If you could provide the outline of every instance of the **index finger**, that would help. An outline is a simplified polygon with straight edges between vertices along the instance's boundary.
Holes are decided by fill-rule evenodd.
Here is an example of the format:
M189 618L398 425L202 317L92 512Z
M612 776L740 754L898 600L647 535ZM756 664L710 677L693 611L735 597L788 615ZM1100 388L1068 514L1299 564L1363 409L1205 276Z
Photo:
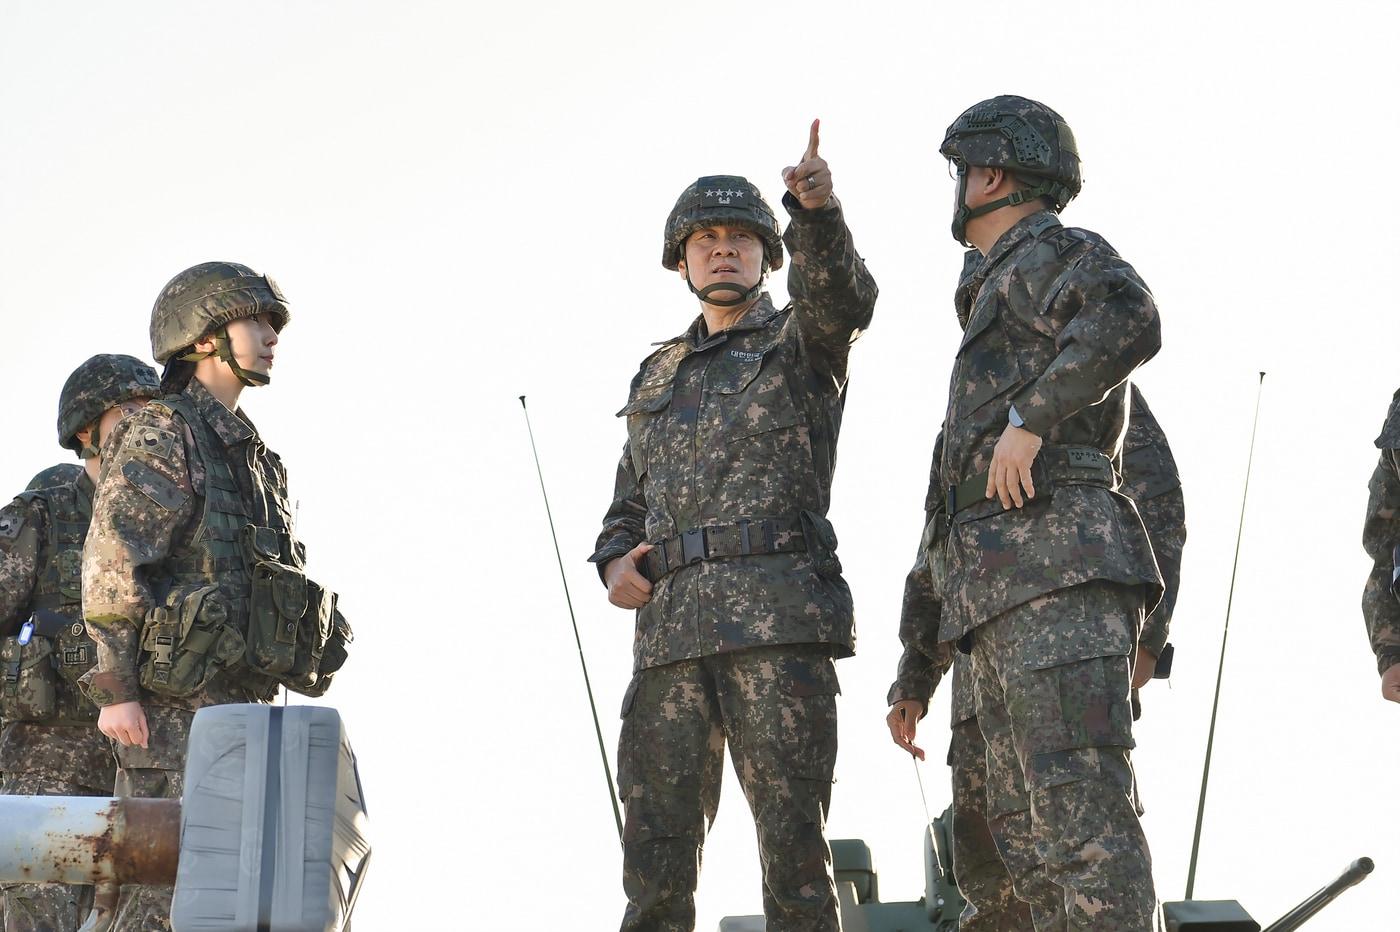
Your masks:
M814 119L810 128L808 145L803 157L803 161L807 161L812 159L817 156L819 141L819 129L820 119Z

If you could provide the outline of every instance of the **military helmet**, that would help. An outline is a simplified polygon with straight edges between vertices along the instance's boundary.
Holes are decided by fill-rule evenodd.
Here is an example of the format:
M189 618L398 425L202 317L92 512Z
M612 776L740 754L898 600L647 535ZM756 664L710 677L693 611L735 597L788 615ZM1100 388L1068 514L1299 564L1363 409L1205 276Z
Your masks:
M70 374L60 394L57 428L60 446L81 453L84 445L76 438L77 432L98 420L108 409L135 398L149 398L159 394L159 379L154 369L132 356L116 354L98 354L85 361Z
M765 247L765 258L768 269L775 270L783 265L783 249L779 224L776 216L756 186L741 176L717 175L701 177L682 192L666 221L662 263L667 270L677 270L684 255L684 245L689 236L702 227L714 225L733 225L749 229L761 238Z
M1041 182L1012 203L1048 195L1060 211L1080 192L1082 185L1079 156L1072 131L1060 115L1044 104L1015 95L1001 95L978 103L961 114L948 129L939 151L942 155L963 165L1001 167L1018 176L1028 176Z
M290 318L289 308L282 292L270 277L258 274L245 265L231 262L205 262L180 272L165 285L154 305L150 329L153 356L158 363L165 364L174 356L235 320L252 317L265 313L273 315L273 325L280 332Z
M34 476L26 486L25 491L28 492L68 485L77 480L83 472L83 467L73 463L60 463L42 470Z

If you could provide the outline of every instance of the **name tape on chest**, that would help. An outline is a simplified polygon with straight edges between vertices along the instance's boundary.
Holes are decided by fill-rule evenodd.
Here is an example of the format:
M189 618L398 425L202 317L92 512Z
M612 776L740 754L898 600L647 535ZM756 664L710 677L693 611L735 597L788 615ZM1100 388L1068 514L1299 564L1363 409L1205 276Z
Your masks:
M127 438L127 447L132 450L168 460L171 455L175 440L175 433L160 428L147 426L133 428Z
M746 351L735 349L731 349L728 354L732 357L745 362L759 361L763 359L764 354L760 352Z

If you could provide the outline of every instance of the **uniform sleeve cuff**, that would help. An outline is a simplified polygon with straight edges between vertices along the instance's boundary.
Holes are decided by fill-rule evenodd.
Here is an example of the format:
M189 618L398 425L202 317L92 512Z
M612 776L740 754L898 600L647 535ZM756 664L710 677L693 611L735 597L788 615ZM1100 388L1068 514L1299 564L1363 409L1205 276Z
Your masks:
M1400 648L1382 650L1377 655L1378 667L1379 673L1383 675L1391 667L1400 664Z
M80 680L83 690L91 701L100 708L127 702L140 701L140 688L135 676L108 672L104 673L93 670L83 676Z

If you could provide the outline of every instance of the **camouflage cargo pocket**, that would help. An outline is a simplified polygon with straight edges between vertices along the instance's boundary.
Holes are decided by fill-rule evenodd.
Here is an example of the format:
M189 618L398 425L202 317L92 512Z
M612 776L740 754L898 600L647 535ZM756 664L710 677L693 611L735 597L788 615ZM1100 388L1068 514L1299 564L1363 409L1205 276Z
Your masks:
M139 680L142 687L156 694L178 698L191 695L204 688L219 670L240 664L244 653L244 639L230 623L227 607L217 586L175 588L167 596L164 604L151 610L146 617L141 636L142 661L139 670Z
M0 639L0 717L7 721L47 721L57 714L57 678L52 659L52 642L47 638L33 635L26 644L21 644L16 636Z

